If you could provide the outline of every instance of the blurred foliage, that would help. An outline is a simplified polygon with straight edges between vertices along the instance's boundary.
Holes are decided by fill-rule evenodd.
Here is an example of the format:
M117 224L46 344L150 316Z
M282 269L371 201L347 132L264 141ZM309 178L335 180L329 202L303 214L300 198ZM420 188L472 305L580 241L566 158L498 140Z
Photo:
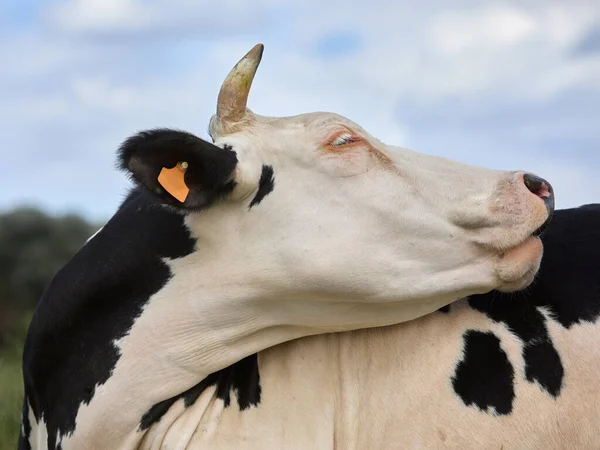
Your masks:
M0 350L0 450L17 449L17 444L20 426L20 415L23 404L23 384L21 374L21 362L22 350L26 332L31 316L30 312L21 315L15 326L15 331L8 336Z
M58 269L71 258L85 242L100 226L88 222L78 215L51 216L36 208L24 207L0 213L0 450L16 448L19 429L23 390L21 374L21 355L26 332L32 312L43 291Z
M26 308L34 306L47 283L59 267L65 263L97 229L79 216L69 215L54 217L32 208L22 208L0 215L0 304Z

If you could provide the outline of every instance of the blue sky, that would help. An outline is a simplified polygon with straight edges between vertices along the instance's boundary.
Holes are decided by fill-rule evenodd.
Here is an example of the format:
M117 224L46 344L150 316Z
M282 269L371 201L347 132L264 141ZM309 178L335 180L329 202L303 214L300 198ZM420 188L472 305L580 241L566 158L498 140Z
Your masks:
M0 56L4 64L0 76L0 138L3 164L0 168L0 209L25 203L38 205L51 212L79 211L99 221L111 216L129 185L124 175L114 169L115 150L122 140L141 129L163 126L183 128L207 138L206 130L221 82L234 63L257 42L265 43L265 53L248 104L257 113L276 116L331 110L351 118L386 143L499 169L529 169L549 179L555 187L559 208L600 201L600 3L596 0L578 0L569 2L522 0L510 2L480 0L364 1L271 0L206 2L199 0L6 0L0 4Z

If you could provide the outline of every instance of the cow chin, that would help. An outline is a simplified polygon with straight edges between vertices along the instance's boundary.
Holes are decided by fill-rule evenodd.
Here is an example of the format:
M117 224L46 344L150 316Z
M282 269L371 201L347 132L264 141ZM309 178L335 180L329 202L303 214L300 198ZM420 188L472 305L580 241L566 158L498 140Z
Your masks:
M514 292L525 288L532 283L540 267L543 251L543 245L541 239L535 236L531 236L521 244L506 251L502 254L498 256L498 260L496 266L496 272L501 284L496 290L503 292Z

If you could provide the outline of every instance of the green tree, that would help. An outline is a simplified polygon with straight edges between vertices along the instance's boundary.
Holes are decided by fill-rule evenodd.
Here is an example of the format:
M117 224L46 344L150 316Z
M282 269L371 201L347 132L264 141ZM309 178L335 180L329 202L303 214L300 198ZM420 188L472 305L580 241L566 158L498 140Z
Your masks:
M0 305L9 306L13 309L23 310L35 306L45 287L55 273L83 244L97 228L78 216L71 214L58 217L52 217L37 209L24 207L0 215Z

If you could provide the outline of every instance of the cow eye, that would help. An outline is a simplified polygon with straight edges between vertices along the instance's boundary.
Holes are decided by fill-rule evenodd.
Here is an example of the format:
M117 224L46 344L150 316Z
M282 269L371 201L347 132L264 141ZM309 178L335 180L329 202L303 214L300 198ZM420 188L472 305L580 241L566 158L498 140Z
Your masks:
M349 133L344 133L340 134L333 139L330 143L330 145L334 147L338 147L358 142L362 139L361 138L348 132Z

